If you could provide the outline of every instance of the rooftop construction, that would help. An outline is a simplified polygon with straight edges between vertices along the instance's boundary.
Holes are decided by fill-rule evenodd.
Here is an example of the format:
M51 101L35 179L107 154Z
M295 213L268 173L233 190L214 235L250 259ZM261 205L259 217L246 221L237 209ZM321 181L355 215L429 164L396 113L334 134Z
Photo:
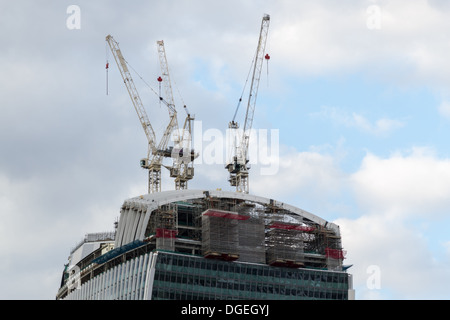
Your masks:
M155 195L148 195L128 200L124 203L121 212L120 222L115 241L115 247L137 240L153 243L156 249L160 249L200 255L208 258L257 263L264 263L275 266L323 268L342 271L342 262L344 258L338 226L300 209L269 199L235 192L187 190L179 193L165 192Z
M72 260L66 268L58 295L62 299L89 299L94 298L117 299L129 298L137 293L139 299L195 298L210 299L232 298L285 299L315 298L348 299L352 291L351 278L342 262L345 258L338 226L304 210L274 200L236 192L189 190L179 190L155 193L129 199L124 202L112 245L110 233L87 236L71 253ZM222 270L235 270L245 267L250 272L272 274L270 270L294 270L285 274L291 277L319 277L313 286L310 282L291 283L289 279L283 280L290 285L289 296L273 291L274 284L281 279L274 276L260 278L259 288L266 287L267 292L243 288L239 288L224 292L218 289L223 281L235 283L231 278L239 276L227 273L223 275L214 274L211 279L199 279L195 285L182 277L197 276L200 268L214 268ZM135 273L143 291L139 293L131 280L118 289L112 284L121 282L126 274L130 275ZM191 274L184 267L175 272L174 261L192 261ZM170 271L176 273L170 278L162 276L160 272ZM175 282L184 293L180 296L174 293ZM82 251L89 243L96 243L89 252ZM90 291L75 290L90 284ZM177 281L185 281L183 286Z

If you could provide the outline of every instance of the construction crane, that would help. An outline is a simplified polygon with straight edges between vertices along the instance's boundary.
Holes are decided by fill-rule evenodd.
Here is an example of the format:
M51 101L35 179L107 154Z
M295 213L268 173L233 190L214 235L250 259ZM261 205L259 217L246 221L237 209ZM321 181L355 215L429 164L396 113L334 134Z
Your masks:
M265 14L262 19L260 33L254 62L252 66L253 70L249 96L242 135L240 138L238 133L239 125L235 120L239 106L239 103L233 118L228 127L234 132L233 136L238 138L238 140L234 146L232 158L229 161L225 167L229 172L229 181L231 185L236 187L236 191L239 192L249 193L249 183L248 179L250 167L248 165L248 152L250 135L250 131L252 127L253 120L258 90L264 59L268 60L270 58L265 52L266 43L270 21L270 16Z
M170 177L175 178L175 189L180 190L187 189L187 182L192 179L194 175L193 160L198 156L191 148L192 131L191 130L191 121L195 119L190 114L185 105L184 108L187 114L181 134L178 127L177 116L173 95L167 59L165 50L164 41L161 40L157 42L158 53L162 75L163 76L157 79L164 84L166 100L171 107L169 111L171 119L162 140L168 142L169 140L170 134L173 134L174 142L174 147L169 149L173 160L173 167L165 166L170 172Z
M172 117L168 127L163 138L158 146L156 146L156 137L148 117L133 80L126 61L123 56L118 43L110 34L105 38L112 52L126 87L145 133L148 141L148 148L147 157L140 161L141 167L148 170L148 193L161 192L161 168L163 158L167 156L166 148L167 144L165 137L167 131L172 131L168 129L176 118L176 112L173 104L171 104L160 97L160 100L164 102L169 109L169 113L175 114L175 117Z

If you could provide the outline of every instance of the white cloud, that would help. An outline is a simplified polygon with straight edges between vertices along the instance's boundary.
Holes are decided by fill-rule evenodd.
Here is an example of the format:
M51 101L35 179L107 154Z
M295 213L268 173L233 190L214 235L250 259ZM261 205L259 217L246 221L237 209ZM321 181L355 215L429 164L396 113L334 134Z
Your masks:
M384 159L368 153L363 160L360 169L352 175L350 179L359 201L372 210L388 211L392 214L405 215L413 214L423 216L442 215L446 207L450 206L450 160L437 158L427 149L415 147L409 155L397 153L388 158Z
M325 119L329 119L335 123L339 125L343 125L347 127L354 128L366 133L377 136L387 136L391 132L404 126L404 122L398 120L386 118L381 118L372 123L372 122L362 115L354 112L350 114L340 108L323 106L319 112L315 113L311 113L310 116L315 117L320 117Z
M443 31L449 29L448 9L424 0L414 0L407 3L400 1L366 1L351 4L331 1L309 2L296 2L284 1L282 5L274 8L271 47L275 61L279 60L289 63L283 66L288 70L307 75L315 75L336 73L341 74L358 70L381 78L386 81L402 86L420 83L426 85L434 84L439 86L441 90L446 90L450 76L441 70L450 68L450 64L447 58L450 51L450 46ZM380 29L371 29L366 26L372 14L365 9L375 5L381 10Z
M279 159L279 171L274 175L258 175L257 167L251 169L250 186L252 193L274 197L276 196L285 198L289 196L313 197L320 198L324 195L335 195L340 192L340 188L342 184L343 175L338 168L332 156L324 155L317 152L298 152L294 150L287 150L282 147Z
M429 245L435 242L433 233L429 231L447 216L450 205L450 160L437 158L431 149L424 148L413 148L409 154L396 153L387 158L382 158L368 153L363 160L360 168L349 177L355 199L359 204L360 216L354 219L340 218L335 221L341 228L344 247L348 250L347 263L355 264L351 270L355 277L355 285L359 298L369 299L375 297L386 299L398 297L405 299L430 298L446 298L446 284L450 279L450 273L447 267L448 259L441 260L438 248L430 248ZM372 289L366 284L371 275L366 269L371 265L379 266L381 273L381 288L377 291ZM441 249L446 249L445 244Z
M450 103L448 101L444 101L439 105L438 109L439 113L446 118L449 118L450 120Z
M450 259L450 241L448 241L443 244L443 245L446 251L446 253L449 259Z
M333 221L339 225L343 239L343 246L348 252L345 264L353 264L349 271L354 277L354 285L358 299L440 299L448 297L446 285L450 279L450 274L448 270L446 261L436 261L427 245L427 238L410 226L407 220L393 218L387 213L376 213L362 216L354 220L343 218ZM373 286L373 277L378 277L379 287ZM378 275L370 270L379 270Z
M354 277L354 284L358 299L409 299L446 298L446 284L450 279L450 273L446 267L448 260L442 260L438 249L428 247L434 242L433 237L422 225L427 225L431 230L446 213L446 208L450 207L450 160L437 158L432 151L425 148L414 148L409 154L396 153L385 159L368 153L363 160L360 168L355 173L345 173L339 167L339 157L312 151L302 152L281 148L280 160L280 169L276 177L254 175L251 171L250 182L251 192L288 202L310 211L304 204L311 199L316 203L314 213L326 219L336 210L342 209L334 222L340 226L344 250L348 251L345 263L353 265L349 271ZM369 283L374 275L370 271L374 266L380 270L380 288L372 288ZM343 203L339 204L343 197L360 204L350 206L359 212L344 212L349 209ZM448 251L448 241L440 249ZM414 223L419 218L422 224Z

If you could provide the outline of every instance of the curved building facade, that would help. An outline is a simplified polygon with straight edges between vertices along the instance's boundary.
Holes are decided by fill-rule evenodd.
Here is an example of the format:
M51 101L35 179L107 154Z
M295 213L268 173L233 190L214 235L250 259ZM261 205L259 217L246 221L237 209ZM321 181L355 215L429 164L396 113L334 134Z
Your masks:
M87 235L84 241L73 250L64 271L56 299L114 299L163 300L260 299L330 299L345 300L354 298L351 276L343 264L345 253L342 247L339 227L311 213L275 200L236 192L192 190L181 190L150 194L126 200L122 206L118 224L115 233Z

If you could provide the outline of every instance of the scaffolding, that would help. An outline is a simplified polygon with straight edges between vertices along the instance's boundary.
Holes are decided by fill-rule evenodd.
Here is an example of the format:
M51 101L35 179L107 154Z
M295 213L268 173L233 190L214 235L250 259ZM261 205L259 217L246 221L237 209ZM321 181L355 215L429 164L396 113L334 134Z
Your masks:
M268 227L267 238L267 262L269 265L276 266L292 267L296 268L304 266L304 244L302 235L305 231L307 227L296 224L277 221L273 221Z
M249 219L239 221L239 245L238 249L239 255L239 261L242 261L254 263L265 263L266 258L265 255L265 227L264 220L263 216L253 215L248 218Z
M146 234L155 244L157 249L176 251L195 254L201 254L206 258L265 264L275 266L297 268L302 267L335 270L342 270L342 264L345 257L345 252L342 248L340 235L325 225L318 224L306 218L282 208L274 202L264 204L240 199L212 197L208 197L172 203L158 208L152 212Z
M177 205L173 203L158 207L152 214L151 220L149 224L150 233L155 236L156 240L156 249L171 251L175 251L175 241L177 236L178 230L177 232L178 210Z
M204 257L209 258L214 258L232 261L237 260L239 257L238 249L239 241L239 233L238 222L241 220L247 220L249 216L240 215L234 212L214 209L209 209L202 213L202 248Z

